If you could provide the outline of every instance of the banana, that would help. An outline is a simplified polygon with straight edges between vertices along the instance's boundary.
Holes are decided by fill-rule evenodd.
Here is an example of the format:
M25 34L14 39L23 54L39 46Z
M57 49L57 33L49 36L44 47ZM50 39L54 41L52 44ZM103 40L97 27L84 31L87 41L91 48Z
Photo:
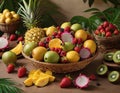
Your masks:
M18 55L22 52L23 46L22 47L22 42L21 41L16 45L17 46L10 50L10 51L14 52L17 56Z

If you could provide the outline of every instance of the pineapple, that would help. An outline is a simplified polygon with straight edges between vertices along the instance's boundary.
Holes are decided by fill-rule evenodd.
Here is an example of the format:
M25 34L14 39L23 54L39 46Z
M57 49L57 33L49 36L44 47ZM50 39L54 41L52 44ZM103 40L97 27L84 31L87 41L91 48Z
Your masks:
M27 28L28 29L25 34L25 44L29 42L34 42L38 43L41 39L41 38L45 37L45 32L42 28L38 28L38 24L40 19L40 14L41 16L39 8L41 3L40 4L41 0L29 0L28 4L25 0L23 0L23 4L24 5L20 4L20 10L19 15L20 13L22 20L23 18L23 22Z

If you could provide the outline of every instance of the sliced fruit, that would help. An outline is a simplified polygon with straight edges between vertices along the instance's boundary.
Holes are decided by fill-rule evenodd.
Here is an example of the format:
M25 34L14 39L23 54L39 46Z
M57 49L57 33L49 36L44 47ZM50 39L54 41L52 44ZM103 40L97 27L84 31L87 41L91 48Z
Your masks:
M62 42L59 38L55 38L49 41L49 47L50 49L55 48L62 48Z
M109 61L113 61L113 57L114 53L113 52L109 52L105 54L104 55L104 60Z
M17 44L18 45L9 51L11 51L15 53L17 55L18 55L22 52L23 46L21 41Z
M65 32L61 34L61 40L64 42L71 42L72 44L73 39L73 35L72 37L71 33L67 32Z
M77 86L79 88L84 88L88 87L88 85L90 80L88 79L90 78L85 75L80 74L75 80L74 82L75 86Z
M32 78L27 78L26 81L25 79L23 83L26 85L24 86L32 86L33 84Z
M84 59L86 59L90 57L91 55L91 53L89 49L87 48L82 48L79 53L81 58Z
M78 62L80 59L80 54L79 56L78 52L74 51L69 51L68 53L67 51L66 57L69 62Z
M40 78L36 81L35 85L39 87L43 87L49 83L49 77L43 77L45 78Z
M120 79L120 73L117 71L113 71L109 73L108 78L109 82L113 83L117 83Z
M97 49L97 45L96 45L95 41L91 40L86 40L83 45L83 47L90 49L90 51L92 54L95 53L96 49Z
M120 51L119 50L115 52L113 56L113 61L118 64L120 64Z
M105 65L104 64L100 65L97 69L97 71L96 71L98 75L105 75L108 71L108 67Z
M5 38L4 37L0 37L0 50L4 49L8 47L8 40Z

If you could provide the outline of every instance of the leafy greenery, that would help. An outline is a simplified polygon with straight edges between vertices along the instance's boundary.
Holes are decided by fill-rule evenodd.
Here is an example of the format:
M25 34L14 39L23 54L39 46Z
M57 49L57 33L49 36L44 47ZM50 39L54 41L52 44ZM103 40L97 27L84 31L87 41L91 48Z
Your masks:
M23 93L23 90L19 89L21 88L16 87L16 83L10 79L8 78L0 78L0 93Z
M120 0L102 0L103 2L107 4L109 2L113 4L115 8L116 7L120 7ZM95 0L83 0L84 3L87 3L88 1L88 5L91 7L93 4Z
M90 31L94 31L103 21L107 21L111 22L111 23L116 25L119 30L120 28L120 20L119 22L120 18L120 8L110 8L103 10L105 11L100 11L100 10L96 8L92 8L85 11L86 12L91 12L92 10L93 15L88 18L83 17L85 18L81 17L83 16L74 16L71 20L72 23L81 23L79 24L83 23L82 24L84 23L86 29L88 29Z

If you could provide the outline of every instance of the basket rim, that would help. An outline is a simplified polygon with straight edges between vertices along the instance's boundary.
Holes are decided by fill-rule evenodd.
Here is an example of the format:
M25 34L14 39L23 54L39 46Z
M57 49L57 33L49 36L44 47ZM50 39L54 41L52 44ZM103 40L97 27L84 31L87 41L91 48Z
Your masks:
M8 24L4 23L0 23L1 26L5 26L9 25L7 26L15 24L20 22L22 20L17 20L15 21L11 22L13 23Z
M78 64L78 65L82 63L87 61L87 62L91 63L89 62L91 61L95 58L96 58L99 52L99 50L95 50L97 51L95 52L94 56L91 57L87 59L77 62L69 63L71 62L67 63L54 63L44 62L38 61L32 58L31 58L28 56L22 51L22 55L27 59L34 62L45 65L49 65L58 66L67 65L65 66L69 65L67 66L72 65Z

